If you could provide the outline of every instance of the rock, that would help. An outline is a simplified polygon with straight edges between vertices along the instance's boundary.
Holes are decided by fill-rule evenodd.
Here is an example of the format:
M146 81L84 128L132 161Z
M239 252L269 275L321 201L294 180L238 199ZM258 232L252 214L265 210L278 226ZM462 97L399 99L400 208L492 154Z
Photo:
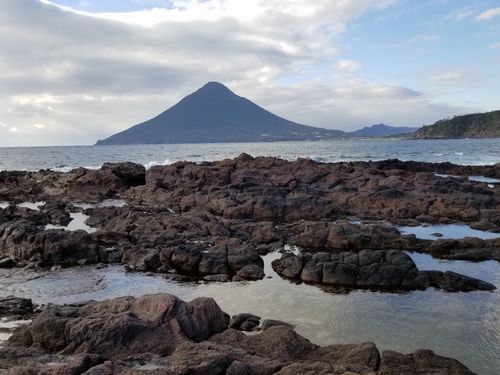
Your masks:
M6 297L0 297L0 317L19 317L30 316L34 311L34 307L31 299L19 298L12 296Z
M236 275L245 280L258 280L262 279L265 275L263 269L259 266L255 264L250 264L245 266L236 273Z
M144 296L139 298L124 297L102 302L95 302L82 306L50 306L34 319L32 324L16 333L9 341L14 342L30 342L30 346L39 347L50 353L61 352L68 354L85 352L90 353L98 353L109 358L124 357L128 355L147 352L165 354L172 351L178 343L187 339L199 342L228 327L229 318L212 299L198 298L186 303L171 295L161 294ZM25 340L26 335L31 340Z
M11 258L20 267L32 262L37 262L44 266L49 267L53 265L72 266L82 264L90 264L99 262L98 246L87 232L83 231L71 231L55 230L41 231L39 227L22 222L20 223L8 223L0 226L0 256Z
M129 162L125 162L123 163L104 163L101 168L101 171L110 171L121 180L124 186L129 187L144 185L146 181L146 170L143 165Z
M208 275L203 277L203 280L211 282L226 282L231 281L231 279L229 275L225 274L217 274L213 275Z
M9 257L5 257L1 259L0 260L0 268L12 268L16 266L16 262L12 259Z
M229 327L237 330L246 331L252 331L254 328L259 326L261 318L255 315L247 313L241 313L232 317L229 323Z
M478 238L473 238L467 237L462 239L440 239L430 242L429 245L423 247L420 251L424 251L430 253L435 257L446 259L460 260L479 261L493 259L500 261L500 238L487 240L483 240Z
M494 285L480 280L451 272L427 271L419 271L413 261L406 253L395 250L386 251L380 250L375 251L363 250L358 254L349 252L335 253L320 253L295 255L291 253L284 253L281 258L272 262L273 269L280 275L287 278L291 275L303 281L315 284L342 286L353 288L396 289L422 289L428 287L434 287L451 291L494 290Z
M417 350L415 353L407 355L402 354L391 351L383 351L379 370L377 374L382 375L417 374L438 374L461 375L470 375L475 374L459 362L453 359L439 356L428 350Z
M284 326L289 328L293 330L294 326L288 323L278 320L269 319L265 319L262 323L262 330L264 331L272 327L277 326Z
M19 330L0 350L0 368L9 368L9 374L76 374L99 375L124 374L132 375L147 374L163 374L176 375L195 374L206 375L219 374L232 375L253 374L257 375L284 374L396 374L473 374L456 360L438 356L427 350L419 350L409 355L392 352L384 352L381 360L379 352L373 343L344 345L316 346L281 322L269 321L270 326L260 333L249 335L228 327L228 316L222 312L212 299L198 298L188 303L170 295L160 294L136 298L126 297L77 305L50 306L38 315L30 325ZM251 314L240 314L232 318L232 324L258 323L259 317Z

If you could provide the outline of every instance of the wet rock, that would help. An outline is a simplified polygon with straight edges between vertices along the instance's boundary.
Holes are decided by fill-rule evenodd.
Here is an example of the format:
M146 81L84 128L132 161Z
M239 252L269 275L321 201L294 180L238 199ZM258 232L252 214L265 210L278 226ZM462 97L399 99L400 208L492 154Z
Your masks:
M347 221L327 222L317 222L307 221L298 225L294 230L296 234L294 243L299 246L309 249L335 251L359 251L363 249L379 250L390 248L406 248L410 247L410 239L402 237L399 231L395 228L387 225L379 224L353 224Z
M19 298L12 296L6 297L0 297L0 317L22 317L31 315L34 311L34 307L31 299Z
M7 257L13 260L19 266L24 266L30 263L35 262L43 266L49 267L53 265L72 266L76 265L98 263L99 261L98 246L87 232L83 231L76 231L52 230L44 231L34 225L22 222L6 223L0 226L0 257L4 258Z
M246 331L251 331L255 328L259 326L261 318L255 315L247 313L242 313L240 314L234 315L231 319L229 323L229 327L237 330Z
M422 251L430 253L435 257L446 259L478 261L494 259L500 262L500 238L487 240L483 240L478 238L467 237L463 239L440 239L430 242L429 245L421 249Z
M70 223L72 219L69 213L69 209L66 203L60 202L51 202L43 205L39 208L46 214L48 218L48 222L55 225L66 226Z
M417 350L415 353L406 355L391 351L383 351L381 361L380 368L377 374L382 375L417 374L438 374L461 375L470 375L475 374L459 362L453 359L439 356L428 350Z
M293 330L294 326L290 324L279 320L269 319L264 319L262 323L262 330L264 331L272 327L277 326L284 326L289 328Z
M262 267L259 266L255 264L249 264L240 269L235 275L245 280L259 280L263 278L265 276Z
M427 271L419 271L414 262L406 253L395 250L386 251L380 250L375 251L363 250L359 254L350 252L334 253L321 253L297 255L290 253L283 254L281 258L272 262L273 269L280 275L287 278L293 278L307 282L317 284L349 287L354 288L392 289L421 289L429 287L434 287L452 291L493 290L494 286L486 282L451 272Z

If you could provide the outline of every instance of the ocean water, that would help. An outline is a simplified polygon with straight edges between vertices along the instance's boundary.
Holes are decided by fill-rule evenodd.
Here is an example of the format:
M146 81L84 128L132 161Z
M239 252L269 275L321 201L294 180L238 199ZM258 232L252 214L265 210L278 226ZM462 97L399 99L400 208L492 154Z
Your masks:
M338 140L309 142L236 143L216 144L139 145L103 146L34 147L18 148L0 148L0 170L24 170L53 169L65 171L77 167L99 168L104 162L132 161L149 167L159 164L167 164L181 160L185 160L198 162L219 160L235 157L244 152L254 156L273 156L291 160L299 158L309 158L323 162L378 160L397 158L401 160L409 160L433 162L449 162L466 165L494 164L500 162L500 139L431 140L361 139Z

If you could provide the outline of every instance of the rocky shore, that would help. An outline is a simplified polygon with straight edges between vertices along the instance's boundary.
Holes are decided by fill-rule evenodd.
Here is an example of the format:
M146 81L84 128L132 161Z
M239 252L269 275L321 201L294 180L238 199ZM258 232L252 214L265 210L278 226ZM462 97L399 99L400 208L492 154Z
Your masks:
M418 289L436 288L451 292L490 291L496 288L490 283L455 273L419 269L407 253L413 251L427 253L437 258L475 261L500 260L500 239L467 238L426 240L401 233L397 226L462 223L491 232L500 232L500 186L469 180L467 176L476 174L500 179L500 166L465 166L397 161L363 162L325 164L303 159L292 162L243 154L234 159L201 164L182 162L148 169L133 163L107 163L97 170L79 168L67 173L44 170L34 172L0 171L0 233L0 268L56 268L83 265L122 264L130 271L159 273L171 278L224 282L261 279L265 277L263 255L277 251L283 254L271 265L280 276L298 282L358 289L371 289L395 292ZM466 374L472 373L455 361L422 350L408 355L389 352L379 353L374 344L350 345L319 348L300 336L289 325L274 325L260 333L248 336L229 327L229 319L212 300L203 299L185 303L172 296L160 295L135 299L127 298L75 306L51 306L35 316L33 323L17 332L0 354L2 366L26 366L31 369L11 373L131 374L136 373L189 374L331 374L370 373L385 374L418 373ZM84 220L87 230L64 230L78 218ZM241 328L255 326L255 320L245 319L235 326ZM120 200L118 204L105 204L109 199ZM54 363L64 370L50 368ZM29 206L22 202L41 202Z
M402 374L442 374L465 375L474 373L456 360L440 356L429 350L418 350L410 354L403 354L391 351L380 352L372 342L346 345L317 346L295 332L291 326L281 322L272 322L257 328L258 333L250 335L229 327L230 319L211 298L198 298L187 303L169 294L156 294L137 298L127 297L78 305L50 306L35 316L32 323L17 330L0 351L0 367L8 375L27 374L79 374L92 375L133 374L157 374L180 375L188 374L213 375L222 374L231 375L342 374L346 375L367 374L391 375Z

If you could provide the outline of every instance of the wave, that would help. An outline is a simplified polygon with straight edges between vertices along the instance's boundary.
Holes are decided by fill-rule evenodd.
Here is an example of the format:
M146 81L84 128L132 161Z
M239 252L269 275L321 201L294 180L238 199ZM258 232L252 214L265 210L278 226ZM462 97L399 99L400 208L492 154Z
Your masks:
M162 163L155 161L151 161L145 164L144 165L144 166L147 170L154 166L161 165L167 165L172 164L172 161L169 159L165 159Z
M50 168L50 170L58 172L62 172L66 173L72 171L73 169L80 168L80 166L69 166L61 165L56 167ZM103 166L101 165L97 165L99 166L94 165L92 166L83 166L82 168L88 169L91 170L97 170L101 168Z

